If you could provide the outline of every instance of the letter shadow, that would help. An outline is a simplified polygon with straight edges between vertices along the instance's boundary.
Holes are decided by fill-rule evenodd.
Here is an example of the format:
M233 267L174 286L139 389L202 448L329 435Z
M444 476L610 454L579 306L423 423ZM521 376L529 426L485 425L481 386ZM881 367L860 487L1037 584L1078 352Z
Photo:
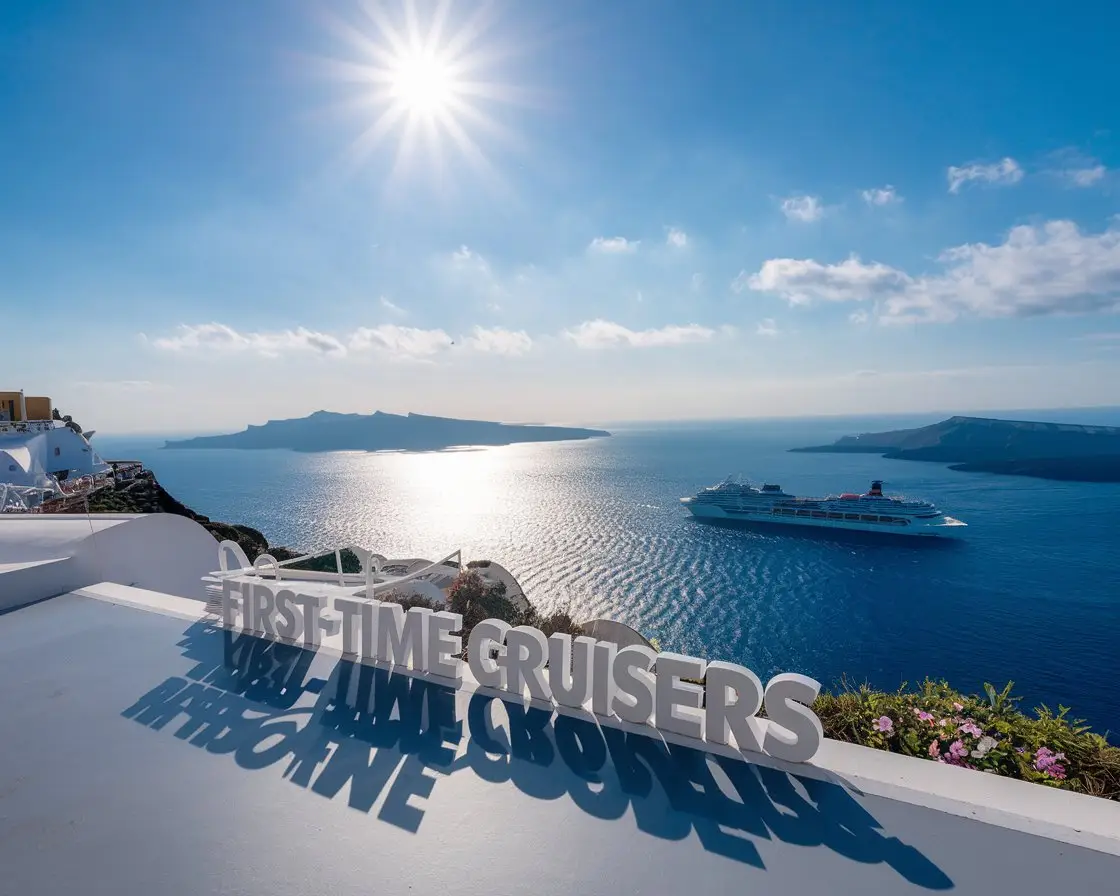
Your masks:
M368 814L384 793L376 818L416 833L439 777L469 770L486 782L510 782L524 795L545 800L568 799L591 817L635 824L644 833L667 840L683 840L694 832L705 850L764 869L759 844L768 841L828 849L859 864L886 863L905 879L928 889L950 889L953 881L918 850L884 833L876 820L840 785L787 773L596 723L593 718L563 714L480 692L463 698L455 688L380 667L338 659L326 678L309 675L317 654L299 647L231 633L213 625L195 623L178 644L195 666L183 677L172 677L144 695L121 715L158 731L179 722L173 736L213 754L231 754L239 766L251 771L284 763L283 775L294 784L333 800L349 785L348 805ZM630 807L635 822L621 821Z

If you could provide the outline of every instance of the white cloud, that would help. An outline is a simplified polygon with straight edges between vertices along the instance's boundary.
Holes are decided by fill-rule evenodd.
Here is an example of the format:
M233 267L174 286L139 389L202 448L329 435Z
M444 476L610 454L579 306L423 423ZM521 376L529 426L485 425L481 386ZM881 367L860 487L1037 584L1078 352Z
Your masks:
M462 245L450 255L453 262L459 265L467 265L479 267L484 269L488 267L484 258L476 252L472 250L465 245Z
M756 331L757 336L772 337L778 335L778 328L773 318L766 318L759 322Z
M700 273L693 273L690 282L691 290L694 292L698 292L703 288L704 282L704 276Z
M224 324L212 323L199 325L180 325L173 336L151 340L151 345L162 350L181 353L192 352L254 353L268 357L277 357L295 352L308 352L335 357L372 352L405 359L429 359L451 348L456 340L443 329L426 329L388 324L359 328L340 336L310 331L302 327L292 330L264 332L240 332ZM472 351L510 356L523 355L533 347L533 340L526 332L476 326L459 344Z
M565 331L564 335L582 349L599 349L617 347L648 348L673 346L709 341L716 335L716 331L698 324L670 325L661 328L635 331L620 324L600 319L583 322L575 328Z
M866 311L862 309L859 309L849 314L849 322L855 325L862 325L868 323L870 319L870 317Z
M861 190L861 197L867 204L875 206L883 206L902 202L902 198L893 186L889 185L884 187Z
M162 388L162 384L146 380L98 380L96 381L77 381L72 384L76 387L103 390L144 391Z
M389 312L389 313L401 316L405 316L407 313L404 309L385 297L381 297L379 301L382 308Z
M815 300L840 302L855 301L892 294L907 283L909 278L903 273L880 263L863 264L855 255L835 265L822 264L810 259L803 260L784 258L766 260L758 272L748 275L745 271L740 273L733 282L733 287L737 292L747 288L756 291L779 293L792 304L807 304Z
M276 357L287 352L309 352L324 355L344 355L347 347L335 337L301 327L287 330L241 333L219 322L198 325L180 325L174 336L154 339L151 343L157 348L173 352L214 350L219 351L251 351L269 357Z
M1105 177L1107 170L1105 166L1100 164L1089 167L1077 168L1068 169L1062 173L1063 177L1073 185L1079 187L1088 187L1100 181Z
M967 244L947 250L939 258L944 271L933 275L912 276L900 270L878 263L863 264L854 256L838 264L822 264L813 260L768 259L756 274L735 278L753 290L777 293L792 304L804 304L815 300L874 302L880 319L906 322L949 321L965 313L986 317L1033 316L1063 313L1088 313L1120 310L1120 221L1099 234L1083 234L1074 222L1058 220L1037 227L1025 225L1012 228L1004 242L994 246L983 243Z
M371 350L380 351L396 356L415 358L426 358L436 354L450 347L453 340L443 329L424 329L386 324L370 328L362 327L354 331L349 340L350 349L359 352Z
M781 208L787 219L805 222L812 222L820 219L824 213L824 209L818 197L804 195L791 197L782 200Z
M688 235L682 230L672 226L668 231L666 241L668 245L677 248L683 248L687 246L688 242Z
M487 329L476 325L471 334L466 338L465 343L468 347L481 352L511 356L517 356L525 354L530 351L533 345L533 339L524 331L513 331L502 328Z
M630 253L636 251L641 241L627 239L620 237L595 237L589 245L589 250L609 254L617 254Z
M962 186L970 182L977 181L1000 185L1014 185L1023 179L1024 172L1017 162L1008 156L998 162L989 164L971 163L961 167L953 166L948 167L947 176L950 193L958 193Z

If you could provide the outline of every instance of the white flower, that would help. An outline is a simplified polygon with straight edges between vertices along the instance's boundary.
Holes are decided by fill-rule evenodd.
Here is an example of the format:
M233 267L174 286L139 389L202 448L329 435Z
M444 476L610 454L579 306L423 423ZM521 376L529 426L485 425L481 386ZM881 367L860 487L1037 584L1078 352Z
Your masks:
M981 758L995 746L999 742L991 736L985 736L980 739L976 749L970 752L973 758Z

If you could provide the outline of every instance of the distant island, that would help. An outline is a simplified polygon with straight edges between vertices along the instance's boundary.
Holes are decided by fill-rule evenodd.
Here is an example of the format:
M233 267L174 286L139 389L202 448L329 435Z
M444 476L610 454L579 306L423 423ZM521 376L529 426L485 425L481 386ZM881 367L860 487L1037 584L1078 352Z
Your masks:
M250 425L242 432L169 441L163 446L168 449L287 449L305 452L349 450L377 451L384 450L430 451L463 446L499 446L517 443L588 439L611 436L608 431L555 426L519 425L429 416L410 413L406 415L390 414L379 411L369 415L317 411L306 417L269 421L263 425Z
M964 416L955 416L940 422L919 428L846 436L831 445L790 449L795 452L843 453L876 453L886 458L948 463L953 470L1017 475L1056 480L1094 482L1120 482L1120 427L1016 421Z

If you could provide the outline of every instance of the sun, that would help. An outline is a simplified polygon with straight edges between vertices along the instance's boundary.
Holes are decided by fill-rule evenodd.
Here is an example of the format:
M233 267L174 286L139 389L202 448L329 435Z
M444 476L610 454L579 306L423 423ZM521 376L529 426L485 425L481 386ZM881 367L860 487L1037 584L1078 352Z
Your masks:
M399 59L391 66L391 92L395 101L403 105L408 113L423 116L443 116L451 111L457 85L452 68L444 61L430 51L410 52Z
M368 17L365 26L326 16L329 28L358 54L357 58L324 60L332 77L348 82L354 90L345 103L346 109L365 117L361 131L348 148L342 165L347 168L361 167L377 155L391 136L396 136L396 151L389 175L390 181L397 180L405 167L422 160L425 175L442 174L451 149L486 176L497 178L480 141L510 140L513 136L492 113L495 102L525 103L528 98L525 90L486 79L487 70L497 58L508 59L517 54L517 47L492 38L491 5L479 4L474 14L461 21L452 21L450 0L441 0L429 19L422 20L412 0L404 0L398 16L393 16L385 4L363 3L362 8Z

